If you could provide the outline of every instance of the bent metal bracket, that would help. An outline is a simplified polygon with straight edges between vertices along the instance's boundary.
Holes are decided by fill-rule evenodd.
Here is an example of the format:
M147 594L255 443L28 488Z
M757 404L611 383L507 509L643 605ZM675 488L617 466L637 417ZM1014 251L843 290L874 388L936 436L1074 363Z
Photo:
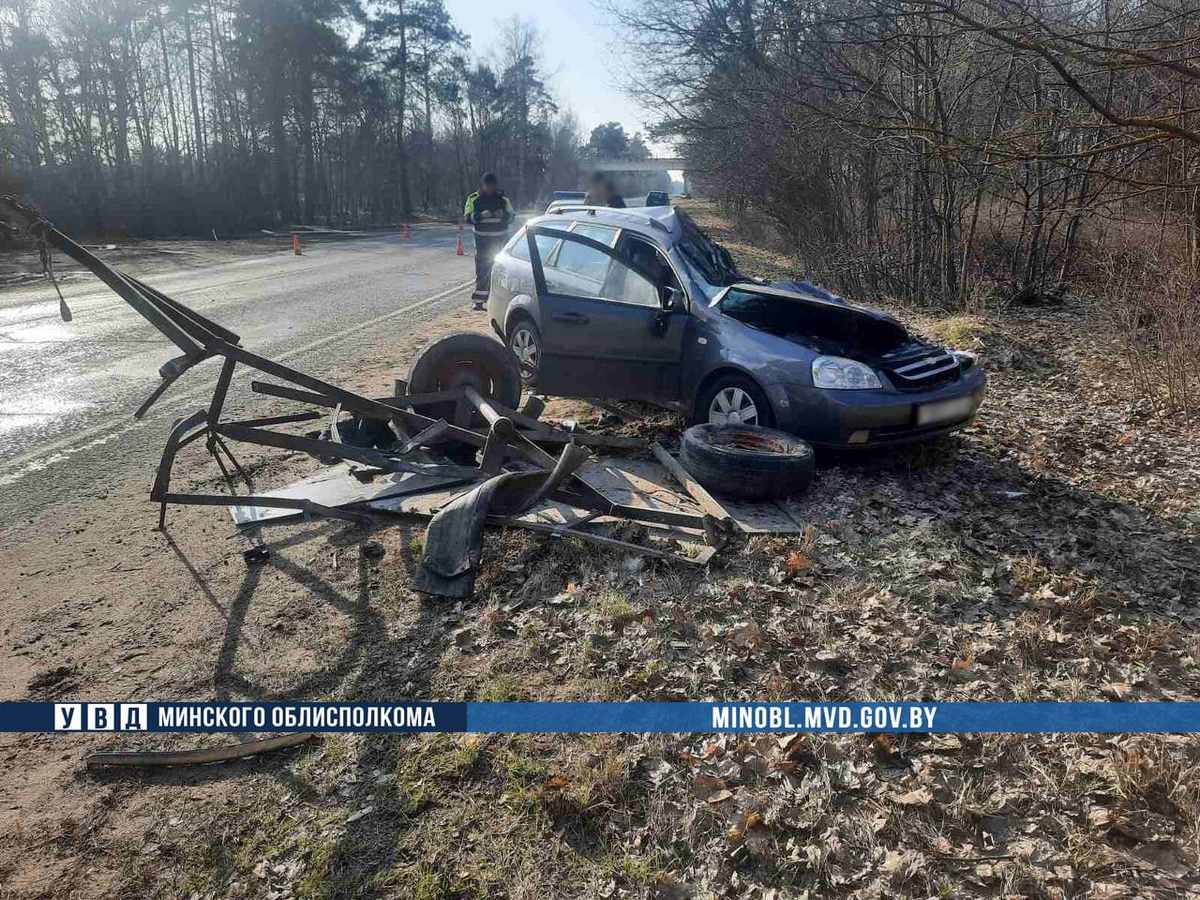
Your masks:
M584 524L599 516L613 516L652 524L702 530L710 547L722 546L733 529L727 518L709 513L698 515L614 503L574 473L589 455L583 445L630 447L644 442L561 430L502 406L487 395L487 379L466 380L438 393L371 399L242 348L238 335L136 278L116 270L64 234L31 207L8 195L0 195L0 225L15 234L31 236L45 251L56 248L93 273L176 346L181 353L160 366L161 381L133 414L139 420L178 379L205 359L220 358L222 362L210 402L173 425L158 466L150 496L160 506L159 527L165 527L167 504L279 508L366 524L370 518L363 512L320 504L308 498L256 495L253 481L228 446L238 442L306 453L325 463L346 461L365 467L354 474L361 478L390 473L409 473L465 483L484 482L509 472L543 472L543 479L524 479L527 496L504 503L505 522L520 526L512 517L538 500L548 497L589 512L580 522L552 529L555 536L575 536L604 545L689 562L695 560L581 530ZM307 411L237 420L222 419L231 382L240 364L284 383L251 381L253 392L306 404ZM221 470L230 494L182 493L171 489L171 472L177 453L200 440ZM337 418L343 413L384 424L396 439L388 449L343 443ZM480 452L478 466L464 466L430 454L427 449L453 442ZM280 432L279 426L325 419L331 409L329 428L315 436ZM416 411L426 407L444 408L448 400L455 404L455 424ZM540 444L562 447L559 459L549 454ZM439 529L462 538L470 529ZM474 420L488 423L486 431L469 427ZM249 493L237 493L239 478ZM71 314L62 302L64 319Z

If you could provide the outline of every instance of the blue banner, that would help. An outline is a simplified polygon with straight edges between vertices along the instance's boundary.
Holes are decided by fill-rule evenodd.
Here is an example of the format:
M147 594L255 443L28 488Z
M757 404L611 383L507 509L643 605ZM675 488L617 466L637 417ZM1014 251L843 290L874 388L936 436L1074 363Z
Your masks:
M394 732L587 733L612 732L651 733L724 732L889 733L1061 733L1200 732L1200 703L1133 702L1053 703L870 702L840 703L582 702L446 703L403 700L390 703L136 703L120 702L0 703L0 732L85 732L136 731L197 733L280 732Z

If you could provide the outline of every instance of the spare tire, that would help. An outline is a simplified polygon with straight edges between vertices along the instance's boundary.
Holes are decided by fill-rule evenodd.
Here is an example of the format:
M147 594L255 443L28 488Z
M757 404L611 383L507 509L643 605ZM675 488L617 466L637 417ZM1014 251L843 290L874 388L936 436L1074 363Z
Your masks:
M685 430L682 441L681 463L706 488L715 494L746 500L765 500L789 496L803 491L814 478L815 456L811 445L795 436L778 431L754 426L701 424Z
M478 332L454 333L436 341L425 348L413 363L408 380L407 392L411 395L443 391L469 385L483 396L509 408L516 408L520 401L522 383L520 367L516 358L508 348L496 340ZM455 402L426 407L417 410L427 415L453 422ZM475 422L481 423L483 418L476 413Z

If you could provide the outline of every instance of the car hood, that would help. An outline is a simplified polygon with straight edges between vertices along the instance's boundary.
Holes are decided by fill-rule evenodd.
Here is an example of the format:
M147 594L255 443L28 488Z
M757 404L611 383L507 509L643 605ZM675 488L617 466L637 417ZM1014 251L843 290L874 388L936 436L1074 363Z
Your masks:
M805 298L817 299L844 305L850 305L845 299L809 281L793 280L770 282L769 287L789 292Z
M764 285L746 285L746 289L763 288L780 301L778 318L773 317L768 321L742 321L749 326L825 354L837 355L875 364L900 349L916 343L900 322L883 312L850 304L844 299L808 282L788 281Z

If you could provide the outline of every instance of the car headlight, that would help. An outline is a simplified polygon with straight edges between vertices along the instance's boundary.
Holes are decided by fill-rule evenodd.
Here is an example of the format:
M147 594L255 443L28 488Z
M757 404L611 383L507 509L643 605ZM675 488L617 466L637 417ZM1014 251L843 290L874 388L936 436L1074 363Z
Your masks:
M837 390L866 389L877 389L882 387L880 380L873 370L867 366L854 360L833 356L820 356L812 362L812 376L814 387Z

